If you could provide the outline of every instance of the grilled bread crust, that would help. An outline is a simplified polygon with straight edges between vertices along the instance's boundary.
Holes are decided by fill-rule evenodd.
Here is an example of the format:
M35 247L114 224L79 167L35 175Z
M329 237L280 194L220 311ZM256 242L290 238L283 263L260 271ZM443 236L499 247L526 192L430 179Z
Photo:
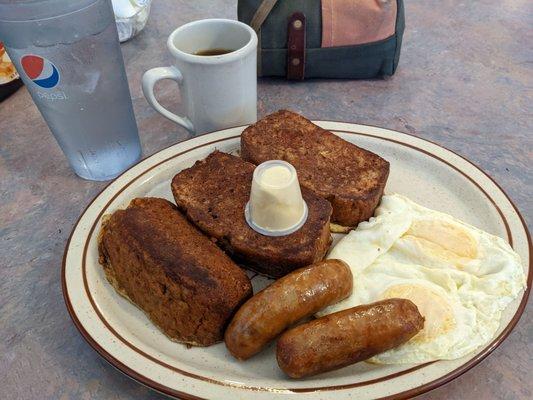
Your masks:
M255 166L233 155L215 151L205 159L197 162L191 168L183 170L175 176L172 182L172 191L178 208L186 214L190 221L210 237L233 258L258 272L271 277L280 277L296 269L313 263L323 258L331 243L331 236L329 230L329 222L332 209L329 203L309 190L302 188L302 194L309 210L307 221L299 230L289 235L280 237L265 236L251 229L245 220L244 209L249 199L252 177Z
M167 200L156 198L137 198L124 210L117 210L104 221L99 237L99 262L103 267L107 278L119 293L133 302L172 340L198 346L208 346L222 340L225 327L239 306L252 295L251 283L245 272L211 241L199 231Z
M333 210L331 221L337 224L354 228L359 222L367 220L372 216L381 199L389 173L389 163L377 155L348 142L328 131L321 128L299 114L286 110L281 110L262 119L244 130L241 137L241 157L250 162L257 164L273 159L280 159L291 163L297 170L300 184L331 203Z

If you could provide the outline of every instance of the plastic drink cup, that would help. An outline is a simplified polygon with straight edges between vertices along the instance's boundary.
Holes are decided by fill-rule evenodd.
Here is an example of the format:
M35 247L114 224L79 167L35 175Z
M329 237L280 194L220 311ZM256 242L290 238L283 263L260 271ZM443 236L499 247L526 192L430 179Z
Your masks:
M0 0L0 36L10 57L42 115L77 175L88 180L107 180L115 177L138 160L141 155L141 148L113 12L110 0Z

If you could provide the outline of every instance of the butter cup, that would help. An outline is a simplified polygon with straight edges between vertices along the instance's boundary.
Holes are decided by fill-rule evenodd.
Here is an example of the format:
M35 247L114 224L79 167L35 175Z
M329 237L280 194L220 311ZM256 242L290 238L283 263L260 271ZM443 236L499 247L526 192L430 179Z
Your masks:
M253 176L249 201L245 208L245 219L252 229L266 236L285 236L298 230L307 221L308 209L302 196L296 170L290 163L280 160L271 160L258 165L254 171Z

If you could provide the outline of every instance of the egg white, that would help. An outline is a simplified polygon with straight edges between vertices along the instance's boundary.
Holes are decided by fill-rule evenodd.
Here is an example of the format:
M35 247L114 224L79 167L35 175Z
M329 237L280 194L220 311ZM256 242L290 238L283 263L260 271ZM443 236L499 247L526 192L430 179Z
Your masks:
M466 355L489 341L497 331L502 311L525 287L526 280L520 258L504 240L460 221L446 214L423 207L400 195L383 196L380 206L376 209L375 216L344 237L329 253L328 258L342 259L350 266L354 278L353 294L346 299L321 311L318 316L391 297L409 298L415 303L426 320L424 329L407 343L372 358L371 362L392 364L403 363L419 363L442 359L455 359Z

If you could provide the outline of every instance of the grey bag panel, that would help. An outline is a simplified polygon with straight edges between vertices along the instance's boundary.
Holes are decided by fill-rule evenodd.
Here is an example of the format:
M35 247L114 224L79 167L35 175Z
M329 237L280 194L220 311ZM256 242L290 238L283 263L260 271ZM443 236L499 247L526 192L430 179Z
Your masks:
M343 78L347 79L356 77L362 79L366 79L393 74L395 69L395 50L397 46L396 35L379 42L354 46L346 46L326 48L307 48L306 55L305 78ZM261 54L263 76L286 76L287 58L287 49L262 49Z
M243 22L249 25L252 18L260 4L261 4L262 0L238 0L238 6L237 10L238 16L238 20Z
M395 72L398 65L401 51L401 47L402 43L403 35L405 28L405 16L403 0L398 0L397 3L398 7L397 11L396 26L395 37L396 35L396 47L394 57L394 63L392 72L391 76Z

